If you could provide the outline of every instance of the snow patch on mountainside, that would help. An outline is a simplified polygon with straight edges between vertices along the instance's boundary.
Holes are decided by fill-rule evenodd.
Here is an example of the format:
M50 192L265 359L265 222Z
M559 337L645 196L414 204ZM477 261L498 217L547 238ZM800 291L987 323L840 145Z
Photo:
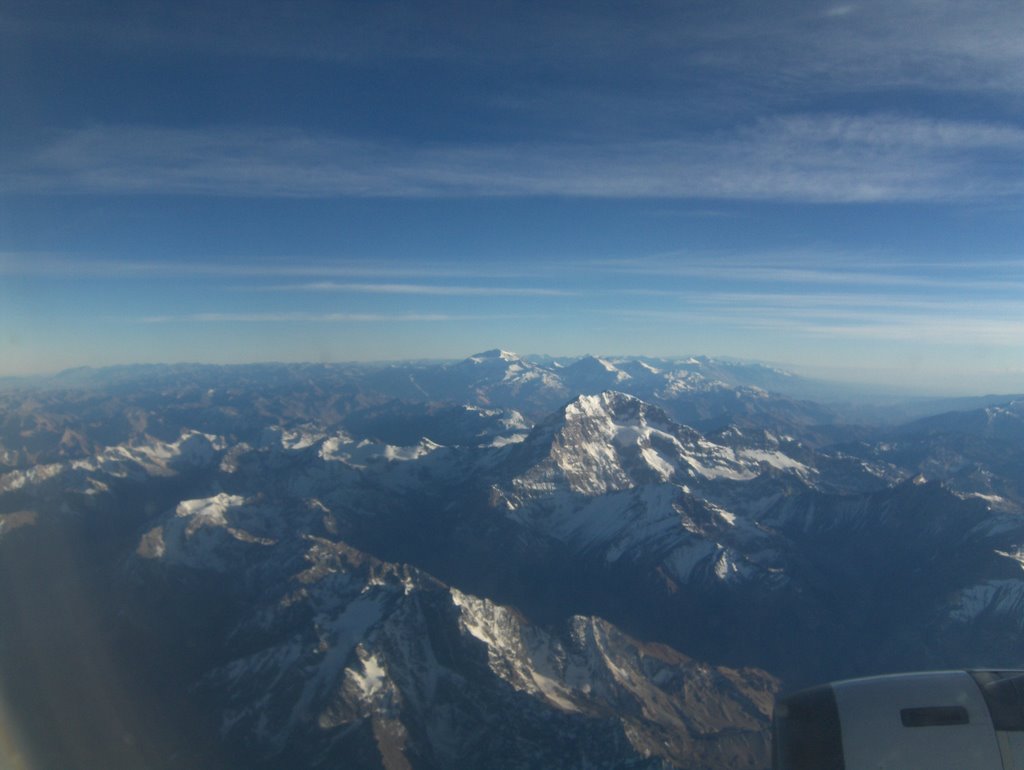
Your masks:
M184 467L197 467L211 464L219 452L224 451L226 441L221 437L190 430L184 432L178 441L167 443L154 440L129 446L111 446L91 458L72 462L71 467L76 470L91 472L101 472L111 476L123 478L142 478L146 476L166 475Z
M552 646L550 639L536 633L532 627L525 626L512 610L487 600L468 595L453 588L449 590L453 602L460 610L460 625L466 632L486 645L490 669L518 690L543 698L560 710L576 712L580 710L573 700L572 691L559 681L551 663L553 658L564 657L564 651Z
M1014 549L1005 551L997 549L993 552L1000 556L1011 559L1016 562L1024 569L1024 547L1019 546Z
M292 430L282 430L280 434L280 440L282 447L295 451L307 448L313 446L317 443L325 438L326 434L322 431L317 429L313 426Z
M742 458L757 463L763 463L777 469L797 472L800 475L805 477L817 472L780 451L771 451L756 449L740 449L738 455Z
M227 444L221 437L188 430L175 442L165 442L149 439L128 445L118 445L106 447L90 457L62 463L48 463L10 472L0 476L0 493L31 487L41 486L59 477L64 490L93 494L107 490L107 484L100 477L137 481L156 476L171 476L182 470L212 465Z
M24 470L15 470L0 476L0 492L8 492L18 490L28 486L39 484L55 477L66 467L62 463L39 464Z
M376 653L365 653L360 656L361 670L350 668L346 669L346 677L358 687L360 697L364 700L371 701L384 690L388 673L382 662Z
M572 498L560 497L543 524L552 535L580 550L603 549L607 560L611 562L649 546L656 549L679 528L679 516L674 506L677 490L669 485L656 485L626 490L586 499L584 505L578 506Z
M364 440L356 441L342 434L324 440L319 450L319 455L323 460L339 462L357 468L365 468L370 464L376 462L401 462L418 460L441 448L442 446L424 437L418 444L410 446L397 446Z
M220 493L212 497L182 501L176 506L175 515L179 517L187 517L192 519L190 526L196 528L203 526L228 526L224 515L228 508L242 505L245 501L244 497Z
M316 620L326 651L312 671L307 671L300 694L293 707L287 723L289 729L299 723L312 721L316 716L312 709L340 679L352 651L384 614L386 593L369 592L355 598L337 615L320 614ZM361 676L363 685L369 684L365 668ZM378 688L384 682L378 682Z
M141 537L135 552L142 559L158 559L170 563L222 572L228 569L231 558L240 556L239 548L247 546L269 546L275 544L275 539L254 534L243 527L249 525L246 519L251 518L259 531L266 528L262 510L245 508L247 500L242 496L220 493L211 497L181 501L176 507L173 515L148 531Z
M673 550L665 559L663 563L673 577L684 583L689 581L698 567L714 562L720 547L716 543L706 540L698 540L694 539L686 542Z
M518 355L512 352L500 349L494 349L466 357L465 361L475 364L483 364L497 360L503 362L512 363L521 361Z

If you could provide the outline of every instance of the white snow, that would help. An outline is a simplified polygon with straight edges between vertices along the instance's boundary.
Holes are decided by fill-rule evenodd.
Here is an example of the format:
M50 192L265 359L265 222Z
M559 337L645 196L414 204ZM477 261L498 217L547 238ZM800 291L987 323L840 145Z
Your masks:
M355 468L365 468L371 463L380 461L389 462L397 462L414 461L422 458L443 447L427 438L423 438L418 444L410 446L399 446L372 442L365 439L357 442L344 434L339 434L323 440L318 455L325 461L340 462Z
M283 430L281 433L281 443L283 447L295 451L307 448L314 445L325 437L325 433L311 429L299 429L297 430Z
M735 526L736 522L736 515L726 510L712 506L710 506L718 516L724 520L731 526Z
M358 688L363 699L369 700L383 689L386 681L386 670L381 664L376 654L372 653L361 659L362 672L350 667L345 671L348 677Z
M58 475L64 466L59 463L32 466L34 467L25 470L13 471L0 476L0 492L17 490L27 485L39 484Z
M1013 551L1004 551L996 549L994 552L998 555L1016 561L1021 568L1024 569L1024 548L1017 546Z
M722 478L740 481L750 480L758 475L757 470L727 465L727 458L724 453L732 451L725 448L716 448L724 452L717 452L719 463L714 465L707 465L701 461L689 454L684 457L687 463L698 473L708 479L717 479Z
M708 541L696 540L672 551L663 563L671 575L684 583L690 579L694 570L702 563L713 555L716 551L716 545Z
M654 470L660 477L662 481L667 481L675 474L676 468L653 449L648 446L641 449L641 455L648 466Z
M527 438L528 434L526 433L519 433L506 436L496 436L487 446L495 448L521 443Z
M555 667L555 661L564 657L565 652L535 632L527 637L517 616L509 609L486 600L464 594L453 588L449 590L454 604L461 609L460 624L464 630L487 646L489 665L492 671L518 690L542 696L553 705L564 711L577 712L580 708L573 702L571 689L558 680L559 674Z
M719 579L724 580L737 571L736 565L730 560L725 552L722 552L715 564L714 573Z
M176 517L190 517L200 526L227 526L228 523L224 515L229 508L243 505L246 499L242 496L220 493L212 497L181 501L176 508L175 513Z
M801 474L809 474L817 471L814 471L798 461L779 451L769 451L757 449L744 449L739 452L740 456L754 462L764 463L780 470L788 470L797 472Z
M1004 498L998 495L978 493L977 491L966 495L966 497L972 497L981 499L987 502L999 505L1007 502Z
M92 457L72 461L66 466L59 464L52 466L51 472L56 473L66 468L81 473L102 473L117 478L143 479L148 476L166 476L175 474L181 465L199 466L211 463L226 446L225 440L221 437L190 430L183 432L176 442L164 442L153 439L127 445L116 445L104 448ZM0 478L0 490L3 482Z
M583 395L575 401L567 406L565 411L566 417L578 416L601 417L607 416L602 396L596 395Z
M310 708L317 695L337 681L352 650L368 631L383 615L383 597L376 593L364 593L348 604L341 613L334 617L321 616L317 618L318 624L328 636L328 649L313 673L303 684L302 691L292 710L288 723L290 728L308 717Z
M497 360L508 362L519 361L520 359L515 353L500 349L494 350L468 357L466 360L475 364L481 364Z

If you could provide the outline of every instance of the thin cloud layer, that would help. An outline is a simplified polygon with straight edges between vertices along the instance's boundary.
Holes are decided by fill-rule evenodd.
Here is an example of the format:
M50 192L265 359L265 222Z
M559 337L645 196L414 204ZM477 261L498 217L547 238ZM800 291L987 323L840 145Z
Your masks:
M9 192L105 194L160 194L247 197L458 197L559 196L594 198L708 198L822 203L992 200L1022 194L1024 183L1013 162L1024 152L1024 130L1010 125L906 118L896 116L798 115L764 120L730 133L642 143L443 146L426 147L374 144L290 130L177 130L121 126L67 132L30 158L9 163L0 180Z
M420 313L389 314L385 313L313 313L291 312L284 313L264 312L234 313L209 312L178 315L167 315L147 316L138 320L143 323L152 324L189 322L194 323L373 323L411 323L458 322L480 320L484 318L503 318L507 316L491 316Z
M847 340L865 340L879 342L919 343L944 349L950 346L975 346L979 348L1017 348L1024 339L1024 322L1013 318L965 318L952 316L950 312L926 314L902 314L898 313L806 310L772 308L769 313L763 308L730 305L716 308L701 304L691 310L659 311L636 309L601 311L607 315L651 321L692 324L780 334L789 339L802 337L841 343Z
M263 287L247 287L251 290L283 293L292 292L379 294L437 296L466 296L471 297L506 296L561 297L572 296L578 293L559 289L545 288L498 286L464 286L425 284L367 283L348 283L325 281L299 284L280 284Z
M65 277L76 276L93 276L102 278L205 277L242 278L373 278L380 279L413 278L441 280L486 278L492 280L527 279L552 272L538 265L506 266L479 262L468 265L451 262L426 264L413 261L395 261L387 262L321 257L317 259L305 258L291 254L282 254L271 259L250 260L213 255L202 261L188 260L174 261L154 260L106 259L87 254L71 254L0 251L0 275ZM330 286L332 280L295 285L299 287ZM523 289L523 291L561 291L554 289Z
M945 290L958 293L966 291L994 293L1005 292L1024 292L1024 264L1016 261L986 265L975 261L937 266L924 263L893 264L889 265L841 264L848 256L823 253L817 266L805 262L767 261L747 262L743 257L729 256L712 263L697 259L608 261L596 264L593 269L624 275L672 277L677 279L701 278L738 284L773 285L783 284L844 287L849 290L862 290L866 287L878 290ZM666 289L638 290L658 293Z

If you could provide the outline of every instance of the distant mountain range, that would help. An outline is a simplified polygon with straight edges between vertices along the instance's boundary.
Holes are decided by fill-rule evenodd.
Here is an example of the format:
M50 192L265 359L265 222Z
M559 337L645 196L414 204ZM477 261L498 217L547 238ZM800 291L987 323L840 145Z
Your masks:
M0 681L27 755L40 767L255 768L641 767L764 768L769 765L768 722L775 693L821 680L902 669L1024 665L1024 399L988 397L936 414L861 421L867 407L817 403L801 397L814 384L772 367L703 358L542 358L492 350L457 361L357 365L147 366L77 371L0 391Z

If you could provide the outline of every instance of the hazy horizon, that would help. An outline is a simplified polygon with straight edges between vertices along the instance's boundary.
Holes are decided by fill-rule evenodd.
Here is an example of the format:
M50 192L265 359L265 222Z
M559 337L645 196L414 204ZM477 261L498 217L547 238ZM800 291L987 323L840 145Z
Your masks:
M51 371L22 374L0 375L0 381L17 386L42 383L82 372L99 372L124 368L212 366L234 367L257 366L386 366L406 364L450 365L484 353L500 350L530 362L573 361L589 356L612 362L640 359L679 363L687 359L702 358L715 362L745 365L759 365L793 375L812 386L819 385L832 393L831 399L882 403L891 399L944 398L999 396L1016 397L1024 392L1010 386L1000 389L998 380L986 379L987 390L983 385L975 389L966 384L957 389L870 378L885 374L873 369L858 379L856 371L849 369L807 368L776 361L768 361L724 355L719 356L696 352L664 355L618 353L598 353L562 354L533 351L525 353L500 347L450 357L372 358L326 361L292 360L213 361L188 360L166 361L155 360L96 365L85 364ZM808 396L812 401L822 399Z

